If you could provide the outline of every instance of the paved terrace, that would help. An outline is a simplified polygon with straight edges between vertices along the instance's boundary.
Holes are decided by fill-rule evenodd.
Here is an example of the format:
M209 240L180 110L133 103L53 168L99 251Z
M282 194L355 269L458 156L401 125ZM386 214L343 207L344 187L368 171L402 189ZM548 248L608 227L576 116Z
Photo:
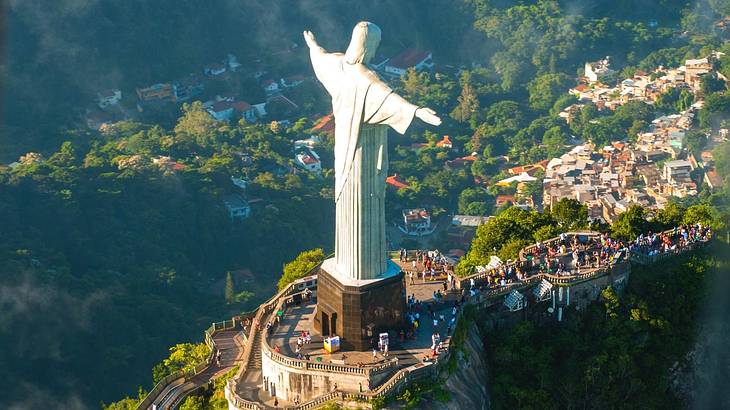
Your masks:
M293 305L287 309L280 322L270 333L267 340L270 346L279 348L281 353L295 358L297 342L303 331L309 332L312 339L311 344L304 345L301 351L301 355L309 354L312 361L319 362L329 362L366 367L383 363L388 360L398 359L398 368L406 367L421 361L424 356L431 354L431 337L433 332L438 332L442 338L446 336L447 325L451 315L451 308L456 297L456 293L449 293L444 301L435 304L432 297L434 291L442 288L444 281L440 280L406 286L409 295L415 294L416 298L431 305L437 317L441 314L446 318L435 327L430 322L425 306L420 310L425 320L421 320L422 326L415 332L415 338L402 342L398 340L391 340L389 356L384 358L380 352L374 359L372 352L340 351L331 354L323 349L323 337L314 330L313 321L316 301L304 302L299 305Z
M425 356L431 357L431 337L434 331L439 333L444 346L448 347L447 329L453 303L457 297L456 293L450 293L439 303L434 302L432 296L435 291L443 288L444 280L407 285L407 292L423 302L431 305L437 318L442 313L445 319L435 327L428 317L425 303L421 309L424 319L421 320L422 326L415 334L414 338L403 342L391 339L391 350L386 358L380 351L374 359L372 352L346 351L341 350L331 354L323 349L323 337L313 327L313 317L316 304L315 300L304 301L298 304L291 303L292 297L286 298L290 303L283 306L284 314L277 325L276 314L277 309L273 309L261 322L262 331L268 322L272 323L271 329L261 332L266 335L265 342L273 349L278 348L280 354L295 360L297 341L303 331L310 332L311 343L303 346L301 355L310 354L309 361L315 363L354 366L361 368L374 370L388 366L394 372L422 362ZM265 405L274 408L274 398L267 392L262 389L262 379L259 354L256 362L236 385L238 395L244 400ZM296 404L279 399L278 402L280 407L296 407Z

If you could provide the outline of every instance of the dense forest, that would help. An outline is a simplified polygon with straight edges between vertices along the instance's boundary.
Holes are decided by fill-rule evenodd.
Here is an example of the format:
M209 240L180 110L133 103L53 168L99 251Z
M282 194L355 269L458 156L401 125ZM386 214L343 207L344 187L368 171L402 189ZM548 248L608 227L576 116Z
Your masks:
M150 387L162 372L174 370L163 359L195 350L190 344L169 352L168 347L184 342L199 342L207 324L253 306L272 294L283 271L287 281L332 249L332 171L325 169L321 176L292 170L292 141L308 137L312 119L328 113L326 93L315 86L308 87L308 105L290 125L229 123L214 121L196 101L161 114L147 111L104 132L86 130L83 112L101 88L122 88L133 104L135 88L182 77L234 52L245 69L264 69L278 76L312 73L301 38L302 29L314 30L320 43L330 50L345 49L353 23L368 18L384 30L381 54L391 56L408 46L432 50L437 67L434 73L410 72L394 85L408 100L435 108L445 120L438 134L416 126L405 136L390 135L391 169L409 183L407 188L387 193L389 219L397 218L400 208L429 204L435 216L456 212L474 215L499 214L496 222L481 228L461 270L466 271L496 248L506 257L527 242L548 236L571 225L585 211L569 202L551 213L496 209L494 198L501 191L476 187L475 180L490 184L505 176L499 161L505 155L524 163L560 154L571 137L603 143L633 135L660 113L675 113L687 104L687 95L666 95L657 106L629 104L606 114L589 105L570 126L556 117L574 99L566 93L585 61L608 56L626 74L660 65L673 66L716 49L730 54L726 33L714 23L730 15L730 2L724 0L562 1L451 0L447 1L225 0L220 2L73 0L0 2L3 20L0 50L0 163L18 162L14 168L0 166L0 346L0 376L14 387L0 395L0 408L43 408L51 401L55 408L93 408ZM721 190L678 203L648 221L640 208L626 214L620 225L596 227L628 238L641 230L684 221L725 221L728 192ZM730 96L724 85L708 84L698 127L708 131L727 124ZM221 199L240 190L230 182L232 176L250 181L245 193L252 202L252 217L232 224ZM448 169L443 162L475 151L479 158L468 168ZM730 147L726 143L716 150L718 173L728 179ZM331 168L333 142L325 137L317 146L326 168ZM435 145L444 133L452 136L459 150L447 151ZM719 71L730 77L730 57L719 62ZM543 337L538 329L523 329L525 338ZM174 158L175 168L159 165L162 157ZM290 265L282 266L304 250L315 248ZM504 396L505 406L517 403L517 396ZM240 88L244 94L253 92L245 78ZM421 150L408 149L414 143L426 144ZM525 363L509 362L504 367L517 368ZM645 299L653 309L660 299ZM651 297L637 288L637 298Z
M730 403L723 392L727 377L726 361L713 362L712 355L702 356L701 346L710 343L715 350L727 341L727 334L714 334L727 329L719 315L728 313L728 299L719 296L711 285L727 284L727 244L717 244L711 249L654 266L633 268L627 292L621 299L610 287L602 292L602 302L593 304L584 312L571 312L562 327L539 327L526 321L511 329L489 332L485 341L489 358L490 388L495 409L636 408L648 409L665 408L726 408ZM688 355L689 350L701 350Z

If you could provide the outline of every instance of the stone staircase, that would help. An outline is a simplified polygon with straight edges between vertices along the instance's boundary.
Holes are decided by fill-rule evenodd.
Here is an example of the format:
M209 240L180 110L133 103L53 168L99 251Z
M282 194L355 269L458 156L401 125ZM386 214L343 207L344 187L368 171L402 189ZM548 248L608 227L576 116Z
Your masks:
M262 369L262 359L261 340L261 336L263 332L257 332L253 341L253 353L249 359L248 368L251 369Z

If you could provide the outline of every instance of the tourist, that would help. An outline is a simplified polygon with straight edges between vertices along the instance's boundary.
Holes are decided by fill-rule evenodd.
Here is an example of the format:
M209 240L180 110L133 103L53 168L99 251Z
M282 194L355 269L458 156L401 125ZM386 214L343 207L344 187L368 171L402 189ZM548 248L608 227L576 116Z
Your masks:
M274 400L274 407L278 409L278 403L279 405L278 399L275 395Z
M377 350L374 346L372 353L373 357L373 361L376 361L377 357Z
M414 285L413 271L409 271L408 274L410 282L410 285Z

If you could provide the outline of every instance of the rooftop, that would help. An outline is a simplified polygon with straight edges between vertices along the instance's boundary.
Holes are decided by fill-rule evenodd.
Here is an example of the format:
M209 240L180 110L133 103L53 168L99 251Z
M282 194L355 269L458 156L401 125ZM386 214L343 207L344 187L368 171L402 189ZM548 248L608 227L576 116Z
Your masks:
M412 67L416 65L429 57L430 53L415 48L411 48L405 50L401 53L389 61L387 65L398 68L405 69Z

